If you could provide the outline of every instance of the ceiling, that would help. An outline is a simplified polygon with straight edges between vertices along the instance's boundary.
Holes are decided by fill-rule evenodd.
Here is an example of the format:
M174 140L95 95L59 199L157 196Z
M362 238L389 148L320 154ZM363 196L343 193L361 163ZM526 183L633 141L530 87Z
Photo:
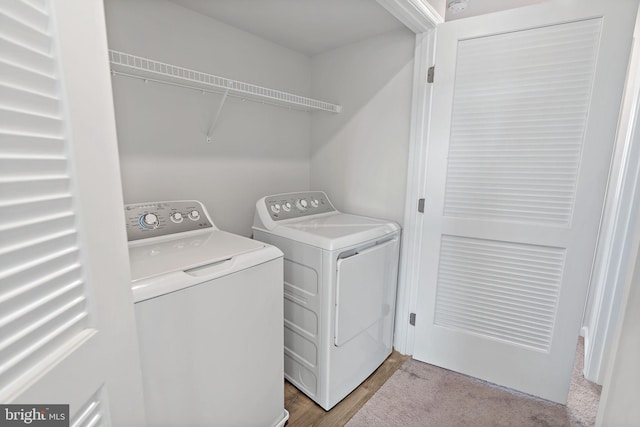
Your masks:
M405 28L402 24L388 12L375 0L168 0L174 3L303 54L311 56L394 30ZM447 9L445 21L454 20L539 3L551 0L469 0L465 11L453 14ZM439 11L444 9L449 0L417 0L430 3L434 9Z
M174 3L246 31L268 40L306 55L311 56L348 44L405 27L374 0L169 0Z
M544 2L550 0L468 0L468 4L465 10L456 14L452 14L448 9L446 10L445 21L460 19L499 11L521 7Z

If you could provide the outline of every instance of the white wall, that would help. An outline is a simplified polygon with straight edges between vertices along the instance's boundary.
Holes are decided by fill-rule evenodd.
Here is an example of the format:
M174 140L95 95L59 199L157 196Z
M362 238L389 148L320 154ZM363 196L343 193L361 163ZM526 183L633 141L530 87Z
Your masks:
M343 108L342 113L334 115L314 113L312 122L311 189L325 190L338 209L350 213L394 220L402 224L404 211L411 105L415 35L406 29L382 35L314 56L312 60L312 92L315 96L338 100Z
M255 201L266 194L309 189L311 114L232 98L227 100L210 144L205 143L205 136L222 95L208 94L114 75L113 80L115 106L125 203L144 201L197 198L206 205L218 228L245 235L250 235ZM166 1L138 0L105 0L109 48L230 78L308 96L311 88L311 61L308 57Z
M616 338L613 345L612 364L605 380L596 423L597 426L603 426L630 427L637 426L640 419L640 385L640 309L640 251L636 245L637 254L633 276L626 281L625 292L625 303L622 310L621 321ZM635 240L637 245L640 227L636 227L636 233Z

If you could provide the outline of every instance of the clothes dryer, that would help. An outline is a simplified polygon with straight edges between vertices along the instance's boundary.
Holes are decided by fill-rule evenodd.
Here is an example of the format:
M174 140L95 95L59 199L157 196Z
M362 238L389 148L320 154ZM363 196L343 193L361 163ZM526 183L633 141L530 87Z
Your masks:
M125 206L130 261L147 419L149 426L284 426L289 415L284 408L283 365L282 253L275 247L216 229L202 203L194 200L132 204Z
M264 197L257 202L253 230L254 239L276 246L284 252L284 377L327 411L351 392L382 364L392 351L393 333L400 235L400 227L394 222L341 213L331 203L324 192L309 192L281 194Z

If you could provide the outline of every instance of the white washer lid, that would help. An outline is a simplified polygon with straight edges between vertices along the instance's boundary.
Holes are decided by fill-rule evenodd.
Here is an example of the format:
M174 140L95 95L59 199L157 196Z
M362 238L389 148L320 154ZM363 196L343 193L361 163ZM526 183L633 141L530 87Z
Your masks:
M148 242L140 241L135 245L130 245L129 252L132 282L178 271L183 271L232 258L244 253L250 252L265 248L265 244L245 237L218 230L213 230L202 233L192 234L186 237L156 240Z
M400 230L399 226L395 222L341 213L327 215L321 215L283 222L277 225L270 233L328 250L340 249L382 237Z

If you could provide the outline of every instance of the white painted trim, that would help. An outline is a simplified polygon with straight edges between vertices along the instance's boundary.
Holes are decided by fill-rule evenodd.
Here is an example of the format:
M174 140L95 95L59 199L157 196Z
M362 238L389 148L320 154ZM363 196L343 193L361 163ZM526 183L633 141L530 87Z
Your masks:
M640 222L635 218L629 230L630 234L629 250L627 254L629 266L625 276L620 278L621 300L619 320L610 327L611 345L609 360L609 366L604 367L605 375L595 426L600 427L616 425L636 425L639 411L637 403L640 396L637 385L638 377L637 362L640 348L637 336L638 314L637 308L640 304L640 294L637 289L640 278ZM633 145L639 147L640 132L637 119L633 127L635 135ZM635 175L635 181L636 185L640 184L640 175ZM636 110L636 119L639 111Z
M432 30L439 24L444 22L444 17L439 14L427 0L376 0L382 6L391 14L408 28L417 34L423 33Z
M401 354L412 354L414 339L414 327L409 325L409 316L411 312L415 312L419 279L420 258L421 254L422 216L417 210L418 199L424 196L426 155L428 140L432 85L426 82L427 68L434 63L435 51L435 29L425 33L417 34L414 59L414 77L407 182L403 236L400 260L400 269L397 295L394 346Z
M414 311L418 287L418 276L420 263L422 224L421 216L417 211L417 201L424 193L424 175L431 97L431 86L426 81L427 68L433 64L435 55L435 27L445 20L426 0L377 0L380 5L416 34L416 41L414 57L414 72L408 166L407 185L404 225L400 261L394 336L394 347L402 354L413 354L413 327L409 325L409 314Z
M584 323L585 348L584 377L601 385L612 355L611 350L614 338L614 331L619 321L623 301L624 286L630 270L634 267L635 258L633 254L637 246L637 242L633 241L634 231L640 212L640 198L638 194L640 187L640 131L638 127L638 117L640 113L640 45L638 41L638 28L639 17L636 22L636 31L625 91L625 98L619 125L617 146L613 164L603 222L597 249L588 304L587 304Z

